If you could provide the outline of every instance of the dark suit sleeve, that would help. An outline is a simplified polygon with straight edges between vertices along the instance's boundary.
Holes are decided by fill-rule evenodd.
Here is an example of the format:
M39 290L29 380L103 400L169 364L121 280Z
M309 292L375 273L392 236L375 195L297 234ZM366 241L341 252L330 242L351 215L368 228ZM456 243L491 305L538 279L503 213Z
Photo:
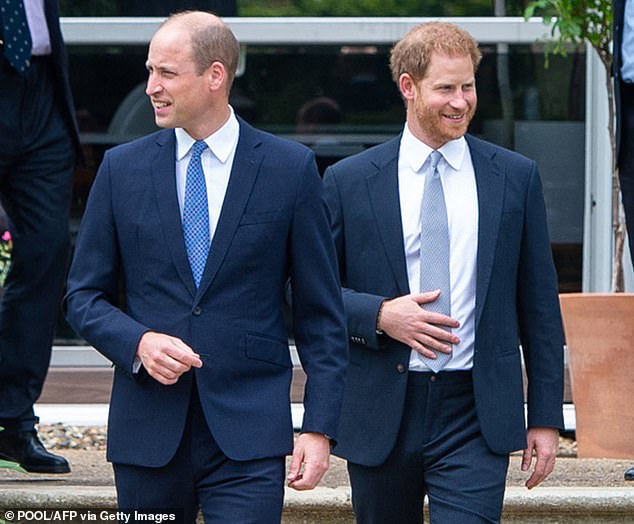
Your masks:
M518 311L520 334L528 381L527 401L528 405L528 427L548 427L563 428L562 408L563 404L563 330L558 298L557 277L552 258L541 182L534 162L530 175L526 197L524 229L521 246L518 279Z
M54 63L56 88L61 102L61 108L65 123L67 127L74 146L76 159L81 165L85 161L80 143L78 127L75 112L75 106L72 95L69 74L68 58L62 35L60 26L58 4L57 0L46 0L45 5L45 15L52 48L52 56ZM2 74L0 66L0 75Z
M342 290L347 322L348 333L351 341L358 344L374 350L385 349L387 336L376 334L376 324L378 311L383 301L391 297L359 292L347 287L346 268L346 256L344 211L342 207L342 201L334 169L330 166L326 171L324 177L325 195L330 217L331 229L335 245L342 283Z
M68 321L73 328L92 345L97 348L118 367L130 373L139 340L147 328L130 317L119 308L119 282L120 256L111 197L110 158L107 153L91 190L82 222L68 279L68 287L65 303Z
M306 159L298 189L290 238L290 271L293 294L292 308L295 339L298 351L307 379L304 395L305 413L301 431L323 433L336 438L340 410L343 393L345 370L348 359L344 316L335 253L329 227L323 195L323 185L311 153Z

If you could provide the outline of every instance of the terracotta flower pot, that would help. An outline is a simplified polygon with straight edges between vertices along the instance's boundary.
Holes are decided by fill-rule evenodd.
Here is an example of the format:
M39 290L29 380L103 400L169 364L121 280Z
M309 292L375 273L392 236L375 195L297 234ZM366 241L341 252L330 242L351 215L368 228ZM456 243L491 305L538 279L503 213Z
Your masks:
M579 457L634 458L634 293L603 294L589 293L560 294L560 298L569 359L569 368L573 399L576 413L576 435Z

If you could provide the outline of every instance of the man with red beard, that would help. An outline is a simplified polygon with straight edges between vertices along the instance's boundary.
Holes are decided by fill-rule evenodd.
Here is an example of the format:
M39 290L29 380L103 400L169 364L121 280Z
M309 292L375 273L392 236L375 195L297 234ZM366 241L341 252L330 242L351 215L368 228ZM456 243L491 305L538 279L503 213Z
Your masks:
M349 335L350 359L335 453L347 459L357 523L422 523L424 497L428 496L431 523L492 523L500 521L509 453L523 448L522 470L527 471L526 487L534 488L552 472L558 445L558 430L563 427L563 340L555 269L552 260L541 184L535 161L465 134L477 106L475 72L482 55L470 34L448 23L429 23L415 27L392 49L390 67L406 105L406 123L400 136L329 167L325 175L326 194L338 256ZM526 425L522 378L522 353L528 378L528 419Z

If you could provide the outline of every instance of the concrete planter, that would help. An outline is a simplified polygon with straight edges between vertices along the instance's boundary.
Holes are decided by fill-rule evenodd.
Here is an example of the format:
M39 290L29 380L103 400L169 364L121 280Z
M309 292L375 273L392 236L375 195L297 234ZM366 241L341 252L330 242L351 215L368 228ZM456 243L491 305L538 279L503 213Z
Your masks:
M579 458L634 458L634 407L632 403L634 398L634 294L628 293L602 294L592 293L560 294L560 299L569 357L569 368L573 398L576 414L576 436Z

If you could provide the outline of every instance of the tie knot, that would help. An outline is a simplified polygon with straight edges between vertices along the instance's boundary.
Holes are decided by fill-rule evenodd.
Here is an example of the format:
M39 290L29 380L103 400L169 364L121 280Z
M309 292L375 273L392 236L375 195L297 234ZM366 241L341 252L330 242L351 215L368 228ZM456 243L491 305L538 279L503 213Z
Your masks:
M199 157L200 157L204 150L208 147L205 141L196 141L193 145L191 149L192 153L192 158Z
M442 157L442 154L438 151L435 150L430 153L430 161L431 173L433 174L436 170L439 162Z

